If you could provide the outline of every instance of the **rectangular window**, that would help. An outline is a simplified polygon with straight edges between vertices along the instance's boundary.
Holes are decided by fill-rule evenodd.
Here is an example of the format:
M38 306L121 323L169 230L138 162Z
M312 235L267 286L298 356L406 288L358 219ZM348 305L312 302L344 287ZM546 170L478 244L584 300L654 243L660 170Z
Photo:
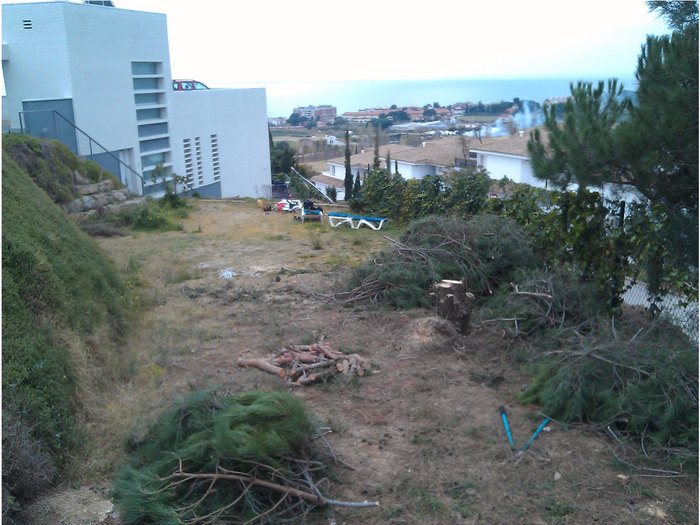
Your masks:
M158 90L160 87L160 79L154 78L133 78L133 86L135 90Z
M161 119L161 108L154 108L150 109L136 110L137 120L140 121L144 120Z
M135 104L140 105L149 104L160 104L161 94L157 93L145 93L143 94L135 94L134 96Z
M168 134L168 123L156 123L154 124L146 124L138 126L138 133L140 138L158 135L163 135Z
M142 153L153 151L168 149L169 147L169 139L166 137L162 138L142 141L140 143L140 149Z
M153 75L158 74L158 62L132 62L132 75Z
M147 155L141 157L142 166L152 166L164 163L165 161L165 157L164 153L158 153L156 154Z

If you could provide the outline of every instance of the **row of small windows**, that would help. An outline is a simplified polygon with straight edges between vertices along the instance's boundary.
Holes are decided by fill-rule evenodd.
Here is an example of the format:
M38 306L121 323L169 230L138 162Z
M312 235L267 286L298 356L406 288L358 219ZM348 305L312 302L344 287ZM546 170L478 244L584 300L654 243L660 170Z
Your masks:
M217 134L211 134L210 139L211 145L212 159L213 175L214 181L220 181L220 166L219 159L218 138Z
M185 165L185 175L188 183L193 183L195 176L195 168L198 186L204 184L204 171L201 138L196 136L194 139L188 138L183 139L183 149ZM210 139L213 181L220 181L221 175L221 170L219 154L218 136L215 134L211 134Z

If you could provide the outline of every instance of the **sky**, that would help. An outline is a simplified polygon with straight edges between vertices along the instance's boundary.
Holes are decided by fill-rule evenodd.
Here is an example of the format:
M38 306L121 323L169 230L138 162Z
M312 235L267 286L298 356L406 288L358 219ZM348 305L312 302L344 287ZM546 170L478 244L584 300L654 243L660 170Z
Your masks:
M297 0L248 0L237 2L226 0L114 0L116 7L165 13L167 17L173 77L205 79L210 85L224 82L357 80L579 76L633 76L640 49L648 34L661 34L669 32L663 21L650 12L643 0L591 0L571 3L558 0L437 0L423 1L391 0Z
M330 2L326 0L247 0L239 2L228 0L113 0L116 7L167 14L172 78L195 78L210 85L253 82L276 82L453 78L508 78L586 76L602 78L633 75L640 49L648 34L663 34L669 32L664 22L649 11L643 0L591 0L571 3L558 0L431 0L427 2L400 0L354 0Z

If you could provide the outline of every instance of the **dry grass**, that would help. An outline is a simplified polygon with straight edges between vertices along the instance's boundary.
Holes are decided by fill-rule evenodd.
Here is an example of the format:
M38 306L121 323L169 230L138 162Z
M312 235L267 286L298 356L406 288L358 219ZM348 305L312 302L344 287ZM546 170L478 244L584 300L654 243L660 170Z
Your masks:
M497 406L505 405L516 440L522 444L541 420L535 408L518 405L513 399L527 379L508 359L506 341L493 333L475 332L455 347L429 351L412 332L412 321L430 314L424 310L388 311L340 307L316 302L307 291L327 291L339 275L365 257L387 247L383 234L396 239L398 232L331 228L326 224L302 224L287 214L261 212L253 201L241 203L199 200L181 232L141 234L99 239L99 243L135 284L141 308L130 335L108 360L118 370L89 401L89 430L97 445L85 464L85 482L108 481L123 457L120 446L129 435L139 434L171 400L192 390L220 386L234 393L254 388L284 388L277 377L235 365L238 354L247 349L252 357L263 357L287 343L310 343L323 332L343 352L356 352L370 360L375 372L345 385L333 383L295 390L322 423L335 429L328 437L339 456L357 470L339 469L340 482L330 485L333 495L346 500L380 500L379 509L330 509L309 518L308 523L418 524L431 523L697 523L697 483L641 477L614 465L610 438L552 424L520 459L509 450ZM221 271L230 267L237 275L230 279L221 278ZM659 508L665 518L652 516L651 508ZM488 378L503 378L496 384Z

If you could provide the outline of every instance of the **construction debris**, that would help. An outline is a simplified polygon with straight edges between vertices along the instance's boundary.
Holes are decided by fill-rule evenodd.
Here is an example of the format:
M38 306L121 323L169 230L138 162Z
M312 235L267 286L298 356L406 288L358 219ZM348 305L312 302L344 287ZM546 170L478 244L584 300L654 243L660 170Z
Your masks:
M355 376L362 376L371 369L370 363L356 353L350 354L345 354L333 348L329 343L323 339L318 342L306 345L289 344L285 346L267 358L247 358L242 356L238 358L238 366L253 366L272 374L282 377L292 386L305 386L318 381L327 380L339 375L349 381Z

